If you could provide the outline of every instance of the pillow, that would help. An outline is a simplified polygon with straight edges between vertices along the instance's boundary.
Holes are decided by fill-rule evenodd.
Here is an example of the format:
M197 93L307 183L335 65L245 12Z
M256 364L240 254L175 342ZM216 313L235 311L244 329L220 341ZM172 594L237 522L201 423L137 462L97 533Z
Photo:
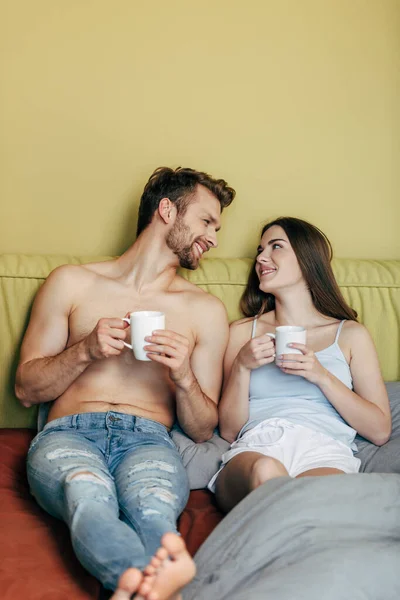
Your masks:
M171 432L171 436L180 454L189 477L190 489L201 489L206 487L212 477L219 468L222 454L228 450L230 444L221 438L216 431L210 440L201 444L197 444L186 435L176 423ZM358 450L356 456L361 459L361 472L391 472L400 473L400 382L388 382L386 386L392 410L392 434L390 440L383 447L376 446L360 436L355 437Z
M392 432L390 440L382 446L376 446L358 435L355 441L358 448L356 455L361 461L361 471L369 473L371 472L386 473L400 473L400 381L386 383L386 386L390 402L392 415Z
M202 443L196 443L184 433L177 423L175 424L171 432L171 436L180 454L188 475L191 490L206 488L213 475L218 471L220 464L222 454L229 449L230 444L218 435L218 430L215 430L214 434L210 440Z

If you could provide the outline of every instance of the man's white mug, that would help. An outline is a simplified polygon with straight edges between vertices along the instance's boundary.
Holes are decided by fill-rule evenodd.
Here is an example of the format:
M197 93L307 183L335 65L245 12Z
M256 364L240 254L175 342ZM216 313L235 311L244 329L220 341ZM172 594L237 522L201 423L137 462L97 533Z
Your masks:
M306 344L306 329L300 326L277 326L274 334L267 333L268 336L275 339L275 347L276 357L277 357L283 354L302 354L299 349L289 347L288 344L295 343Z
M136 311L131 313L129 318L122 319L130 325L131 335L131 344L124 342L125 346L133 350L136 359L142 361L151 361L143 347L149 344L144 338L152 335L153 330L165 329L165 315L163 312L155 311Z

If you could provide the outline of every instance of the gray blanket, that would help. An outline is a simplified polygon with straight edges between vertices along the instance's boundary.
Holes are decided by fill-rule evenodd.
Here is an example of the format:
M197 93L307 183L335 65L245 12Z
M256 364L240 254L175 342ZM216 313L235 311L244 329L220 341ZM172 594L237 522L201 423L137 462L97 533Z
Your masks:
M268 482L256 490L237 506L217 527L196 554L197 576L184 591L182 600L400 600L400 474L358 474L349 475L299 479L281 478Z

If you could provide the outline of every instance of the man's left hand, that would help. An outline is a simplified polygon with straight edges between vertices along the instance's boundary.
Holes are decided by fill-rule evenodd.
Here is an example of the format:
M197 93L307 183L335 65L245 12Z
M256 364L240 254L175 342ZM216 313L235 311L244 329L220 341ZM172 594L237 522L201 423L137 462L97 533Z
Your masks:
M152 335L145 338L145 341L150 343L143 348L151 360L169 367L170 371L170 377L175 384L182 387L190 384L193 378L190 362L190 345L189 341L185 336L169 330L155 330Z

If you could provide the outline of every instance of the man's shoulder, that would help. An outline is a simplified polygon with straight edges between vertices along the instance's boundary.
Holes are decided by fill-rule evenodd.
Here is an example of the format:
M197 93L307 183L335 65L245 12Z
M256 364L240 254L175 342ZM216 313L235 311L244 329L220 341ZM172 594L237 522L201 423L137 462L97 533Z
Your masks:
M225 306L222 301L215 296L204 290L198 286L190 282L179 275L177 275L176 283L181 292L187 295L187 299L195 303L197 307L204 307L211 310L218 310L225 309Z
M82 299L82 294L96 286L99 281L110 275L106 272L111 268L102 263L88 263L86 264L65 264L56 268L50 273L41 289L39 291L40 298L52 298L57 302L59 301L67 305L74 305L78 297Z
M66 264L56 267L48 276L47 280L55 284L60 284L69 283L73 280L91 280L95 279L99 276L106 276L112 271L114 260L109 261L88 263L82 264Z
M226 308L224 304L220 299L205 291L199 287L178 276L180 280L176 282L179 290L182 294L183 305L186 313L193 327L196 332L196 336L209 335L211 330L216 330L221 331L221 328L228 330L228 320Z

